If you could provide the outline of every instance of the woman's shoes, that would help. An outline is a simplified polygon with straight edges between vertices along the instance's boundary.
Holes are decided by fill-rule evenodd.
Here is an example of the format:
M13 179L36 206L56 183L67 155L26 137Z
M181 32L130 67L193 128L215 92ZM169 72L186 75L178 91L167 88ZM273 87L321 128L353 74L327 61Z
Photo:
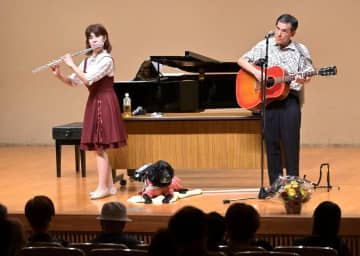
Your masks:
M97 199L105 197L112 195L116 195L117 191L117 188L114 186L109 189L107 189L103 191L97 192L99 191L93 191L89 193L91 199Z
M111 187L109 192L110 192L111 195L116 195L117 193L117 189L114 185L113 187Z
M105 190L103 191L95 192L90 195L90 199L93 200L99 199L110 196L111 194L110 195L110 190Z

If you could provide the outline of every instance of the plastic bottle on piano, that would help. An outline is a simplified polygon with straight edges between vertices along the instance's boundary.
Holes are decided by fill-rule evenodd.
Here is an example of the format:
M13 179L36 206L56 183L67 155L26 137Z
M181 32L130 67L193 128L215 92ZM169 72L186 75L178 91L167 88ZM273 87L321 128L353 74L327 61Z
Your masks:
M125 93L125 97L123 99L123 113L124 117L130 117L131 115L131 98L129 97L129 93Z

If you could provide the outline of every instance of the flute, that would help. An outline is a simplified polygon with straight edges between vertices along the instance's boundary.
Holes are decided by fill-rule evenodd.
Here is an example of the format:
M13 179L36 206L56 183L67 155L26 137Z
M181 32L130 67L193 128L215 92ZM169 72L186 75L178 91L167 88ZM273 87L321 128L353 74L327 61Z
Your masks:
M57 65L61 63L62 62L62 58L59 58L41 66L35 68L31 71L34 73L38 72L49 67ZM104 45L98 45L96 46L82 50L73 53L69 56L73 57L88 53L89 52L98 48L102 47Z

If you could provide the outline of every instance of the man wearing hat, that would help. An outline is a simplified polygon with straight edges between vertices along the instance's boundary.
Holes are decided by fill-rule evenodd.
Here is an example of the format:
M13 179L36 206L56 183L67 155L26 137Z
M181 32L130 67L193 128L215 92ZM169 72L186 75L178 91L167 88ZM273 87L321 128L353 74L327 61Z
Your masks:
M141 242L136 239L127 235L123 231L125 226L127 222L132 221L127 215L127 211L125 206L119 202L108 202L103 205L101 212L101 215L96 218L100 221L102 232L95 238L89 242L96 243L111 243L124 244L132 249L136 247Z

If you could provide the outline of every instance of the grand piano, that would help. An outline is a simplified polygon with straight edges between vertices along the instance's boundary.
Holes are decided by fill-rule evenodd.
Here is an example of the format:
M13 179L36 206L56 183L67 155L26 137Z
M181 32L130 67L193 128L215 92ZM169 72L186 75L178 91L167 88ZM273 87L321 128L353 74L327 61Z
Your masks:
M148 113L144 115L134 115L124 118L128 137L128 146L118 150L108 150L109 160L113 169L135 169L149 162L153 163L161 159L167 161L176 169L204 170L215 169L219 170L249 168L258 168L260 145L260 125L259 118L255 116L249 111L238 107L235 94L235 81L239 66L234 62L221 62L196 53L186 51L184 56L151 56L149 60L143 62L133 81L117 82L113 85L121 104L126 91L130 94L133 110L140 106ZM164 73L169 69L177 68L183 73L174 75L170 72ZM162 112L163 115L150 115L154 112Z
M236 74L240 68L236 62L223 62L186 50L184 56L151 56L149 60L143 62L133 81L123 81L114 83L114 88L121 105L122 100L126 91L130 94L133 110L140 106L148 113L155 112L173 113L180 112L198 112L205 109L220 108L234 108L238 107L235 94L235 84ZM161 70L163 66L180 69L179 70L187 72L184 74L163 74Z

